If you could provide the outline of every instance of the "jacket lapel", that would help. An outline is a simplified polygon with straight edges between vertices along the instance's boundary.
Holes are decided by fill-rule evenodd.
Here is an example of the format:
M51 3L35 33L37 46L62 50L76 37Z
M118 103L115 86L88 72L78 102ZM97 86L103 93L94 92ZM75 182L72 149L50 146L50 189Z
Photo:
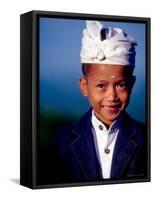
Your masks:
M97 180L102 177L101 172L101 170L99 162L97 158L96 152L95 149L93 136L92 132L91 117L91 108L90 111L84 115L84 116L73 130L72 130L74 134L78 135L77 139L75 141L72 145L72 151L76 152L76 157L81 170L87 180Z
M130 159L133 155L136 148L138 144L133 139L136 133L135 128L134 130L132 123L126 113L125 115L121 130L119 131L117 140L115 146L112 162L111 174L111 178L117 178L122 177L125 170L128 165Z

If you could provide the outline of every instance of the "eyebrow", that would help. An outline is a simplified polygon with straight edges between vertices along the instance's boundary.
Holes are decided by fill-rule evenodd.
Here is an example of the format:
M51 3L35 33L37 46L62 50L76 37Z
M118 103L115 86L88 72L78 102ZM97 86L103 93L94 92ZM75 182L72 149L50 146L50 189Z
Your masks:
M95 83L104 83L108 84L109 82L110 81L102 80L94 80ZM125 81L128 81L128 78L123 78L123 79L115 81L117 83Z
M104 80L94 80L95 83L110 83L108 81Z

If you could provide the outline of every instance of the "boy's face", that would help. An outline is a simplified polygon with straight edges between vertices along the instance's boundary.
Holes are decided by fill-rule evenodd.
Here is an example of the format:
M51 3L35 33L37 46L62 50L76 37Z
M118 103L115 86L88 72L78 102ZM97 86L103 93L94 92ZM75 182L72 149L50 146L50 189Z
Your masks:
M103 122L108 125L111 125L114 120L116 120L120 113L124 111L127 106L129 102L130 94L135 81L135 77L131 75L131 71L130 67L123 66L121 65L99 64L88 64L85 77L80 77L80 88L84 96L87 96L91 105L93 108L96 116Z

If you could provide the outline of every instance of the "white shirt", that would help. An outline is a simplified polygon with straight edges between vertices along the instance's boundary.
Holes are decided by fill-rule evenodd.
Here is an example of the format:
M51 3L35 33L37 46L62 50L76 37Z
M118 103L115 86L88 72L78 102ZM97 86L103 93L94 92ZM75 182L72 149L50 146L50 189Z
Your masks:
M95 116L94 111L92 111L92 124L93 126L92 130L94 138L94 142L98 159L100 163L102 171L102 175L104 179L106 179L110 178L110 174L111 170L112 160L114 149L114 148L121 123L121 118L118 119L114 121L108 130L107 129L105 125ZM104 149L109 149L109 153L105 153Z

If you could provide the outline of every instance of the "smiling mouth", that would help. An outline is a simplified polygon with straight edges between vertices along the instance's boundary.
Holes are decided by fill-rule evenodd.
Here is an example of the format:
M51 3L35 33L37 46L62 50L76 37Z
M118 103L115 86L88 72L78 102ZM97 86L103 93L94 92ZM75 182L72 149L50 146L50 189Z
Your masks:
M119 104L117 105L112 105L104 106L102 107L110 113L116 113L120 110L118 109L122 106Z
M115 105L103 105L103 107L112 108L120 108L121 106L121 104L117 104Z

